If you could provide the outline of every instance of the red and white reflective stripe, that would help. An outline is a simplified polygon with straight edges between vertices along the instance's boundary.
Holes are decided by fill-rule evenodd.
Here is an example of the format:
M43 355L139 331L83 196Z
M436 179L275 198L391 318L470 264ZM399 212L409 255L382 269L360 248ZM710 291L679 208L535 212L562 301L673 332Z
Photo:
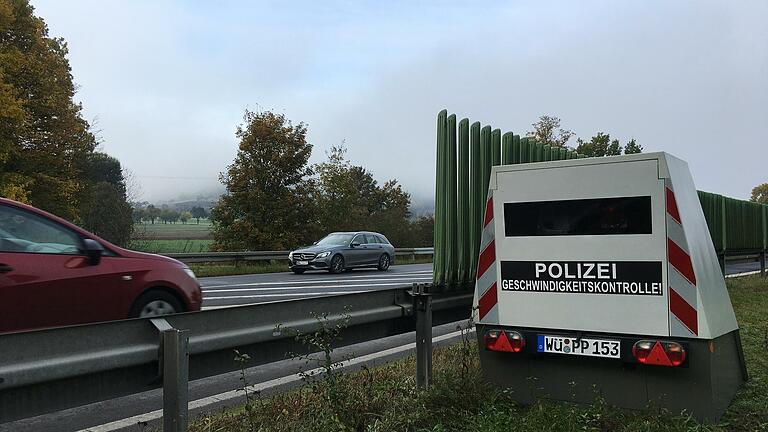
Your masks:
M696 284L696 278L683 228L682 222L671 183L668 178L665 182L666 199L667 256L670 268L668 272L670 323L670 336L698 336L698 319L697 308L698 296Z
M493 199L492 192L489 191L483 222L484 221L480 242L480 253L477 266L476 293L478 300L478 307L479 319L488 322L498 322L498 307L496 271L496 259L494 235L493 210Z

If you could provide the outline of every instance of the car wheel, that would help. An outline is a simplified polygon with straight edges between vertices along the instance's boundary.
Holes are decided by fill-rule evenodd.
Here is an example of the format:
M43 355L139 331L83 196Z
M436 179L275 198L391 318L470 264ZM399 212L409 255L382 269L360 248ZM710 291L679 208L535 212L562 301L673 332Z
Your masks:
M390 259L388 254L384 254L379 258L378 267L377 265L378 270L382 271L386 271L389 268L390 264Z
M329 272L335 274L341 273L344 269L344 258L339 253L332 258L329 269Z
M155 290L146 292L140 296L134 303L129 314L129 318L139 318L152 317L184 312L184 307L176 297L168 292Z
M303 274L305 271L305 269L292 269L293 273L297 274L298 275Z

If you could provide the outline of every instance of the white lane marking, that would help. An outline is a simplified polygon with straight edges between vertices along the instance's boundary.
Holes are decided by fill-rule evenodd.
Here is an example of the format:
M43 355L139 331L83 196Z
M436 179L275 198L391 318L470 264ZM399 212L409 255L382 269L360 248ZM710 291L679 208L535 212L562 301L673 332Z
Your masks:
M110 432L133 426L140 422L148 422L162 418L162 410L157 410L134 416L81 430L76 432ZM365 355L337 363L342 367L348 367L391 355L415 349L415 341L408 344ZM215 403L226 402L242 398L244 393L242 389L238 389L221 393L192 401L188 405L189 410L204 408ZM302 376L298 374L278 378L252 385L248 387L248 392L262 391L275 387L302 381ZM460 336L462 331L457 331L433 338L433 343L438 342ZM307 374L316 374L322 372L321 367L307 372ZM474 333L474 328L469 331Z
M351 282L374 281L389 281L403 279L431 279L432 275L421 275L403 276L379 278L371 278L369 276L353 278L335 279L326 279L297 280L274 282L257 282L233 283L218 285L203 285L202 288L206 289L237 286L267 286L282 285L311 284L321 282L327 283L334 282L342 283Z
M277 297L290 297L313 296L338 295L341 294L352 294L365 292L367 291L330 291L316 292L294 293L283 293L267 294L244 296L233 296L211 297L204 297L203 301L220 300L243 299L254 298Z
M229 292L258 291L274 291L293 290L310 289L333 288L342 288L376 286L407 286L410 285L404 282L396 282L382 283L351 284L316 285L294 287L296 286L276 287L244 288L219 289L213 290L207 290L203 289L203 294L206 295Z

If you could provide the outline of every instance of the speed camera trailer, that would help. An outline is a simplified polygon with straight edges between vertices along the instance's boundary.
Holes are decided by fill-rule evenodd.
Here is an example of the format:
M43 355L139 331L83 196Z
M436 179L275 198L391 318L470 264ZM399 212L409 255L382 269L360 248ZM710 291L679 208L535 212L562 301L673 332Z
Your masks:
M511 390L511 396L524 403L540 398L590 403L599 395L612 405L633 409L661 407L676 413L684 410L700 420L717 420L725 411L741 383L747 379L738 326L694 184L686 162L665 153L642 154L499 166L492 168L480 245L475 293L475 309L481 364L487 381Z

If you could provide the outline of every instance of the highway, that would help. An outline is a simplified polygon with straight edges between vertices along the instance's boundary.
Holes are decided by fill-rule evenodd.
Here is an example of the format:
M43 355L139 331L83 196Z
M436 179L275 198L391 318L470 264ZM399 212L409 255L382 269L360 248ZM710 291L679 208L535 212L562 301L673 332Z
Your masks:
M426 283L432 281L432 264L395 265L385 272L381 272L375 269L357 269L346 273L334 275L323 271L309 272L302 275L297 275L290 272L199 278L203 291L203 310L224 307L280 301L317 296L351 293L407 286L415 282ZM756 261L747 263L729 263L726 272L729 276L759 270L759 265Z
M216 277L199 278L203 292L203 310L240 305L263 303L319 296L352 293L409 286L416 282L423 283L432 282L432 264L420 264L397 265L384 272L373 269L356 269L350 272L335 275L324 271L310 272L299 275L289 272Z

